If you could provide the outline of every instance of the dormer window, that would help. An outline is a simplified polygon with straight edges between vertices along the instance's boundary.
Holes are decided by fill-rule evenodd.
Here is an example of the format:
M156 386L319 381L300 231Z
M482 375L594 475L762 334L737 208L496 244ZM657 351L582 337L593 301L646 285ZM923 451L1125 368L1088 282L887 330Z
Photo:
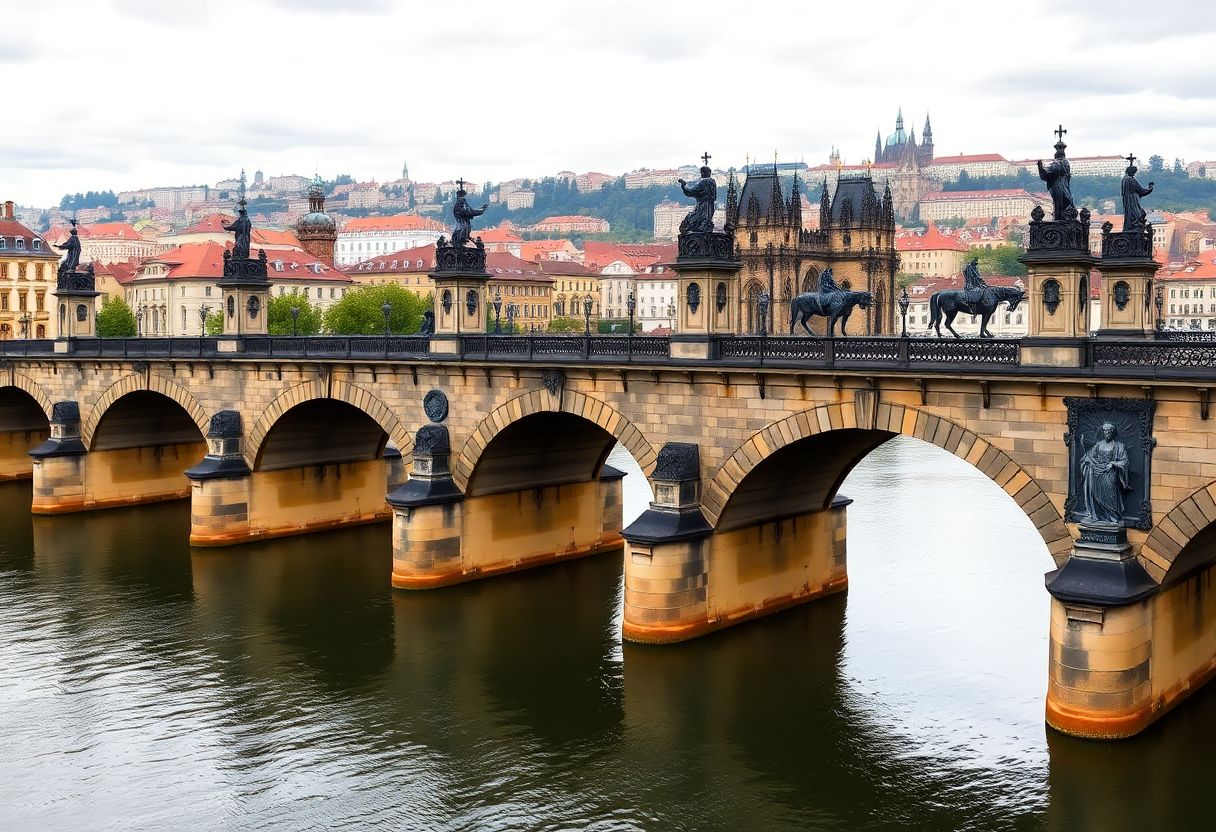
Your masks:
M7 240L1 237L0 238L0 250L5 250L7 247Z
M34 251L41 251L42 247L41 244L41 240L36 238L32 242L32 246Z
M284 271L284 262L280 258L272 262L276 271L280 272Z
M15 247L17 251L24 250L25 246L25 242L24 238L20 237L15 237Z
M416 262L416 267L420 269L423 268L423 260L419 259Z

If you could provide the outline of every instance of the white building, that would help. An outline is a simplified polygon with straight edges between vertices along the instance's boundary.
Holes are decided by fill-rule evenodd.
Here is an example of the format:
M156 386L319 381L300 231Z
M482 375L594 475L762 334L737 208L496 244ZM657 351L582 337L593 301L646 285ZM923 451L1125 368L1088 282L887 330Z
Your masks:
M956 156L935 157L923 170L925 174L944 182L956 182L965 171L969 178L1003 176L1013 176L1016 172L1016 168L1000 154L988 154L966 155L960 154Z
M1037 195L1020 188L977 191L941 191L925 194L919 202L920 216L923 221L934 221L957 218L968 219L983 219L1006 216L1028 218L1036 203L1049 209L1051 202L1045 194Z
M446 227L440 222L415 214L400 214L386 217L372 217L352 219L338 231L334 263L339 266L349 265L367 260L375 256L431 244L447 233Z

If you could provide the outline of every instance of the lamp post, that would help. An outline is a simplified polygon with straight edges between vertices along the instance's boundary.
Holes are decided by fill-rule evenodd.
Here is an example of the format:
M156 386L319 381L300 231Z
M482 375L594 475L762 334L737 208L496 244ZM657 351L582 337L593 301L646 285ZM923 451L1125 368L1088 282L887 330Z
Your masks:
M297 305L290 308L290 313L292 320L292 333L293 337L298 335L298 320L300 313L300 309Z
M27 310L18 320L22 330L22 339L25 340L29 338L30 324L32 320L32 317Z
M629 328L628 333L631 337L634 333L634 319L636 308L636 302L633 290L631 290L628 295L626 303L629 320Z
M199 306L200 336L200 356L202 355L203 349L203 341L206 334L206 319L210 309L204 304Z
M902 290L898 300L899 307L901 312L902 320L902 329L901 338L908 338L907 327L907 316L910 300L906 286Z
M507 329L509 334L514 334L514 320L516 316L518 307L515 303L508 303L507 308Z
M583 311L585 319L585 335L589 337L590 335L590 320L593 304L593 299L589 293L583 297Z
M495 314L495 334L501 334L501 315L502 303L501 290L497 289L494 299L492 303Z
M1157 332L1161 332L1164 328L1163 311L1164 301L1163 286L1159 283L1156 287L1154 301L1156 312L1156 317L1155 328Z
M389 337L390 331L390 318L392 310L391 304L387 301L382 304L381 309L384 321L384 335L386 339Z
M674 333L675 321L675 304L670 302L667 306L667 316L669 329Z
M137 336L143 336L142 323L145 312L145 306L141 304L137 308L135 314L137 321Z

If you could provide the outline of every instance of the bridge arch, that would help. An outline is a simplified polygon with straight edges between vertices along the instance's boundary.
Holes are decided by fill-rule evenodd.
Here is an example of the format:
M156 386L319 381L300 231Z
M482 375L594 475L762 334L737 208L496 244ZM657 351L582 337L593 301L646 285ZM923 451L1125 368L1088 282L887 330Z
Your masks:
M91 447L97 429L112 406L128 394L145 391L158 394L171 400L180 406L199 429L200 434L205 435L208 423L208 416L204 408L186 388L170 380L154 375L147 377L143 374L126 375L104 391L89 410L88 415L81 426L82 440L86 447Z
M256 467L262 447L271 431L286 413L299 405L327 400L345 403L368 417L378 425L404 456L412 451L412 437L388 405L369 390L354 384L336 379L329 383L324 379L314 379L299 384L287 390L275 398L265 409L258 420L249 432L245 450L245 457L251 468Z
M1030 518L1057 564L1064 563L1073 541L1058 509L1031 475L1004 452L962 425L911 406L881 403L871 408L858 401L823 405L788 416L755 433L724 462L703 491L703 509L708 521L720 530L745 524L747 502L771 509L773 502L796 488L823 502L815 508L828 508L845 476L871 451L896 435L911 436L939 447L971 463L1009 494ZM748 486L744 481L761 466L770 468ZM762 494L758 482L769 477L775 482Z
M1216 562L1216 481L1196 490L1179 502L1156 523L1140 551L1140 559L1151 576L1160 583L1171 583Z
M562 390L555 396L542 389L516 397L499 406L479 423L464 444L453 468L453 479L461 490L467 492L470 482L488 447L504 431L537 414L554 413L565 414L593 424L623 444L637 462L645 474L649 475L657 460L657 452L638 428L621 413L604 402L573 390Z
M30 396L42 410L48 421L51 415L53 403L52 398L43 387L27 375L23 373L11 371L8 379L0 381L0 390L7 387L19 389Z

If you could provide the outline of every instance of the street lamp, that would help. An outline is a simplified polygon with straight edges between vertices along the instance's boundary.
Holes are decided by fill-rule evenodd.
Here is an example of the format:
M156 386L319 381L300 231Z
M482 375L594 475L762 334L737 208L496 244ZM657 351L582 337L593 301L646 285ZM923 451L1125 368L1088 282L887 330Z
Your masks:
M392 310L391 304L387 301L382 304L381 309L384 320L384 334L386 338L389 336L390 330L390 317Z
M628 295L626 303L629 317L629 328L628 332L631 337L634 333L634 318L636 307L634 292L631 290Z
M516 316L518 308L515 303L508 303L507 308L507 329L509 334L514 334L514 320Z
M590 320L593 304L593 299L590 294L584 295L583 304L583 309L585 320L585 334L590 337Z
M1163 286L1159 283L1156 287L1154 301L1156 312L1156 318L1155 329L1159 332L1164 329L1163 311L1164 301Z
M142 323L145 312L145 305L140 304L137 308L135 315L137 319L137 335L143 336Z
M22 330L22 339L24 340L29 338L29 334L30 324L32 320L32 316L27 311L18 319Z
M675 307L674 303L668 303L667 310L668 326L674 333L675 321Z
M902 290L898 300L899 307L901 312L902 320L902 329L901 338L908 338L907 327L907 316L910 300L906 286Z
M293 337L298 335L298 320L300 313L300 307L296 306L292 306L290 309L290 313L292 320L292 333Z
M496 293L492 304L495 314L495 334L501 334L501 315L502 303L501 290L496 288Z

